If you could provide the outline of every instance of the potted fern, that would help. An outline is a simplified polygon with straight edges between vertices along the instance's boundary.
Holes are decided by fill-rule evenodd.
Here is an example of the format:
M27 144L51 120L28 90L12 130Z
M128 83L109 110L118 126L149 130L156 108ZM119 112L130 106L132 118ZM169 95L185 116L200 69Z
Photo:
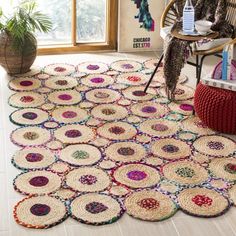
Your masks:
M44 14L37 10L37 5L35 1L29 0L25 0L20 2L20 3L15 9L12 16L8 17L3 13L2 9L0 9L0 65L11 75L15 74L19 74L28 72L36 57L37 51L37 41L34 35L35 31L45 32L45 33L50 31L52 27L52 24L48 16Z

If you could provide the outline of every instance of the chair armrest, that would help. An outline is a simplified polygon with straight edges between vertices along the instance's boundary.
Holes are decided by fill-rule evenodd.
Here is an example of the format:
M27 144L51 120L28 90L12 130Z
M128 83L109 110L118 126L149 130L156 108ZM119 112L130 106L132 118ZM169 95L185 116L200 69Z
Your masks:
M161 28L165 27L165 21L168 14L170 10L174 5L176 2L176 0L171 0L165 9L162 15L161 20L161 25L160 23Z

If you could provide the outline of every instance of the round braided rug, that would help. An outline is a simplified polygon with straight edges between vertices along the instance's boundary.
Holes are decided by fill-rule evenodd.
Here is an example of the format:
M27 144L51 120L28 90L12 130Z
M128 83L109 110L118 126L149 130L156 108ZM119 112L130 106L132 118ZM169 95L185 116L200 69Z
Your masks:
M185 101L183 102L172 102L168 104L168 106L172 112L176 112L181 114L184 115L188 116L193 114L194 109L193 102L191 101Z
M9 118L14 124L21 125L38 125L43 123L49 119L49 115L47 112L40 109L32 108L25 108L12 112Z
M50 75L59 76L65 76L70 75L75 72L75 67L73 65L62 63L57 63L55 64L51 64L46 66L43 70L43 72Z
M41 87L41 81L35 78L23 78L19 77L21 78L15 78L11 80L10 81L8 85L11 90L18 91L30 91L35 90Z
M81 83L85 85L86 86L94 88L102 87L106 87L113 84L114 83L114 79L110 76L102 74L91 74L93 75L89 75L81 79Z
M178 84L174 94L175 96L175 100L177 101L181 101L191 99L194 97L194 89L185 85L182 85ZM162 96L166 96L166 92L164 87L160 89L160 92Z
M72 191L71 189L61 188L53 194L54 196L59 197L59 198L64 200L67 201L65 200L70 200L76 196L76 192Z
M37 75L34 77L40 80L44 80L42 81L49 79L50 77L50 75L43 73L41 73Z
M41 109L45 111L49 111L53 110L56 106L55 104L51 103L43 103L45 104L41 105Z
M30 171L19 175L15 178L13 183L15 190L25 195L36 195L49 194L54 192L59 189L60 189L62 183L62 179L58 175L53 173L49 171L42 170L39 170L35 171Z
M197 136L198 135L189 131L184 131L182 130L178 132L176 136L177 138L177 139L188 142L194 142L192 141L196 140Z
M185 142L172 138L163 138L165 139L160 139L156 141L153 142L151 146L151 152L155 155L161 158L168 160L175 160L187 158L191 155L191 147Z
M78 84L77 80L75 78L67 76L54 76L49 79L45 81L45 86L52 89L58 90L62 90L71 89L77 86Z
M160 177L158 171L153 167L149 166L145 164L141 164L137 163L138 164L124 164L115 169L112 174L114 181L125 186L135 189L152 187L158 184L160 180Z
M172 136L175 134L176 134L180 127L179 126L176 122L174 122L166 120L154 119L150 119L152 120L148 120L141 123L139 127L140 131L151 136L158 137L165 137Z
M154 89L150 88L146 94L144 91L144 87L140 86L136 86L138 87L129 87L121 92L123 93L123 94L125 98L135 101L149 101L153 99L156 95L156 91Z
M55 138L65 144L69 144L86 143L94 139L95 138L95 134L93 130L90 128L84 125L65 125L56 130L54 133Z
M147 60L143 63L145 68L153 70L155 69L159 60L159 58L156 59L152 58L154 59L149 59ZM161 63L160 68L163 67L163 63Z
M85 144L80 144L76 145L70 145L63 149L60 154L60 159L74 166L82 166L93 165L97 163L102 157L101 151L96 147L91 145Z
M168 109L166 106L159 104L158 104L154 102L141 102L136 104L135 104L131 106L131 109L132 113L138 116L146 118L160 118L167 114L168 113Z
M178 198L178 202L182 210L186 213L190 215L207 218L205 217L214 217L222 215L225 212L229 209L230 205L229 206L229 201L223 196L219 193L214 190L203 188L195 187L197 188L194 188L186 189L179 193Z
M136 72L142 69L143 68L142 64L136 61L130 60L120 60L115 62L114 61L111 65L111 68L114 70L121 72L126 72L124 73L132 72Z
M121 206L120 202L114 198L108 195L104 194L93 193L89 193L87 194L83 194L79 196L72 201L70 205L70 210L73 218L80 222L87 224L96 225L101 225L114 223L116 221L122 216L124 211Z
M212 174L217 177L222 178L229 181L236 181L236 159L234 158L214 158L216 159L212 159L209 164L209 169Z
M101 120L110 121L120 120L125 118L128 116L128 112L127 109L122 106L115 104L103 104L97 106L92 109L91 114L94 117Z
M68 187L75 191L84 192L97 192L106 190L111 184L111 181L109 175L104 171L103 170L96 167L80 167L69 172L66 176L65 182Z
M130 190L126 187L119 185L112 185L110 189L109 188L109 193L114 196L117 197L123 197L130 193Z
M209 136L205 136L199 137L195 142L194 140L193 146L195 149L197 151L203 154L218 157L226 157L231 155L235 152L236 148L236 142L226 137L214 135L207 135Z
M208 180L208 176L209 178L207 170L198 164L195 163L191 161L177 161L175 162L171 162L163 166L162 170L164 177L170 180L178 183L182 185L195 185L200 184Z
M57 105L74 105L79 103L82 99L81 94L78 92L74 90L67 90L65 91L55 91L49 94L48 96L48 100L53 103Z
M147 153L145 148L140 144L139 144L132 142L118 142L112 144L106 148L105 153L108 158L114 161L119 162L126 163L131 162L140 161L146 157Z
M166 120L178 122L183 120L184 118L185 117L181 114L173 112L169 112L171 113L168 113L165 117Z
M139 85L143 85L147 83L149 78L148 77L148 76L142 73L138 72L134 73L127 73L121 74L116 78L117 82L118 83L122 83L128 85L138 86Z
M201 135L213 134L216 132L209 128L197 117L190 117L182 121L183 130L185 130Z
M56 159L54 154L48 150L44 148L35 148L31 147L33 148L25 148L17 151L14 155L12 159L12 163L18 168L24 170L42 169L47 167L52 164L55 160Z
M117 166L116 163L110 160L105 160L101 161L98 165L99 167L105 170L110 170L116 167Z
M51 136L50 131L47 130L39 127L32 127L28 126L30 127L25 127L16 129L16 130L11 133L11 139L16 145L23 146L39 146L44 144L51 140Z
M132 139L137 133L137 132L136 128L129 124L124 122L112 122L110 123L106 123L102 126L97 129L97 133L102 137L106 138L110 140L125 140Z
M119 92L109 89L95 89L88 91L86 94L86 98L88 101L100 104L101 103L111 103L115 102L121 98L121 96Z
M17 203L15 207L13 212L14 218L18 224L28 228L43 229L52 227L62 222L66 219L68 215L67 210L66 204L57 198L49 196L31 196L24 199Z
M82 109L77 106L67 106L63 107L60 107L55 109L52 113L52 118L56 121L60 123L66 123L64 124L71 123L79 123L84 121L88 119L89 117L88 113L86 110Z
M126 208L127 214L139 219L149 221L159 221L164 220L174 215L177 211L177 207L175 203L167 196L161 193L154 190L143 190L141 191L135 192L126 198L124 203Z
M14 107L19 108L33 108L43 105L45 101L45 95L34 92L20 92L13 94L9 99L9 104Z
M86 62L79 64L77 67L77 71L81 73L93 74L98 73L98 74L103 73L109 70L108 65L104 63L98 62Z

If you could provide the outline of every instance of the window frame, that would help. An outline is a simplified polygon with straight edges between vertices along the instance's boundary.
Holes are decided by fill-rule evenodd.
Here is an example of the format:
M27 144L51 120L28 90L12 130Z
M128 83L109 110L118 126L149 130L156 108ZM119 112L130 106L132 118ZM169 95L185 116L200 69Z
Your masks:
M112 50L116 50L117 46L117 39L118 17L118 0L107 0L107 10L106 8L107 15L106 28L107 26L106 38L106 42L100 43L78 43L77 40L76 24L77 18L76 10L77 2L76 0L71 0L72 2L72 26L71 24L72 30L72 34L71 36L72 40L72 44L58 45L39 46L37 52L38 50L38 55L58 54L67 53L74 53L88 51L97 51Z

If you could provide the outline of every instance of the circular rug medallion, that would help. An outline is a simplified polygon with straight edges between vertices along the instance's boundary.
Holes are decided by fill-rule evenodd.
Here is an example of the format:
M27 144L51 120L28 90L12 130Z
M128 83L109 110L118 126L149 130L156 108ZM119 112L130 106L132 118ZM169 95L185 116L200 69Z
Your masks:
M147 83L149 78L148 76L142 73L141 73L135 72L137 73L125 73L120 75L115 79L117 79L117 83L121 83L129 85L137 86L139 85L143 85Z
M216 159L212 159L209 164L209 169L212 174L217 177L222 178L229 181L235 181L236 179L236 159L234 158L214 158Z
M174 162L171 162L163 166L162 170L164 177L179 184L184 185L195 185L200 184L204 182L208 179L208 174L207 170L198 164L195 163L191 161L178 161Z
M40 109L32 108L25 108L13 112L10 116L10 120L15 124L20 125L37 125L41 124L49 119L49 115L47 112Z
M120 184L134 189L141 188L153 187L153 186L157 185L160 180L160 177L158 171L154 168L145 164L124 164L115 169L112 174L114 180Z
M95 134L93 130L90 128L84 125L66 125L61 127L54 132L55 138L65 144L69 144L86 143L94 139L95 138Z
M43 171L38 170L40 171L30 171L19 175L15 178L13 183L15 190L25 195L38 195L49 194L54 192L59 189L60 189L62 183L62 179L56 174L49 171L41 170Z
M164 115L168 113L168 108L163 105L155 103L156 102L144 102L142 103L138 103L131 106L131 110L133 114L141 117L148 118L160 118L164 116Z
M97 74L103 73L109 70L108 65L104 63L98 62L86 62L79 64L77 67L77 71L83 73L92 74L99 73Z
M140 143L146 144L151 142L152 140L152 138L151 137L144 134L140 134L142 135L137 135L136 137L136 141Z
M109 89L95 89L88 91L86 94L86 99L91 102L98 103L111 103L115 102L121 98L121 96L119 92Z
M47 94L51 92L52 90L50 88L44 87L42 87L38 89L37 88L37 92L43 94Z
M175 100L177 101L181 101L191 99L194 97L194 89L185 85L181 85L179 84L176 89L174 94L175 96ZM164 87L160 89L160 92L162 96L166 96L165 88Z
M195 162L197 162L201 164L206 164L210 162L210 160L208 156L202 154L197 152L193 152L192 157L191 155L191 159Z
M230 198L235 206L236 206L236 185L233 185L228 191Z
M193 102L191 101L186 101L184 102L177 102L179 103L173 102L169 103L168 106L172 112L176 112L181 114L184 115L188 116L193 114L194 109Z
M216 132L209 128L197 117L190 117L182 121L183 129L184 130L185 130L196 133L196 134L203 135L213 134Z
M79 107L83 109L89 109L94 107L96 105L94 103L86 101L82 101L81 103L80 101Z
M87 224L97 225L101 225L113 223L116 221L123 215L124 211L122 208L120 203L114 198L108 195L104 194L93 193L89 193L87 194L83 194L74 199L71 203L70 208L71 213L73 218L78 221Z
M152 143L151 147L151 151L154 155L167 160L175 160L187 158L191 155L191 147L186 143L180 140L177 140L173 138L165 138L156 141Z
M139 128L141 132L142 132L151 136L158 137L165 137L172 136L175 134L176 134L179 129L180 128L176 122L168 121L169 120L151 119L153 120L148 120L141 123Z
M97 129L97 133L102 137L106 138L110 140L125 140L132 139L137 133L137 132L136 128L129 124L124 122L110 122L112 123L107 123Z
M146 164L154 166L159 166L163 164L164 162L162 161L164 160L156 157L151 156L147 158L146 157L145 162Z
M139 144L132 142L119 142L111 144L109 147L106 148L105 153L108 158L114 161L119 162L126 163L131 162L140 161L146 157L147 153L145 148L140 144Z
M76 145L70 145L63 149L60 154L60 159L70 164L70 165L79 166L84 166L96 164L102 157L102 155L100 151L97 147L91 145L85 144L80 144Z
M110 189L109 188L109 193L117 197L123 197L130 193L130 190L126 187L118 185L112 185Z
M61 188L52 195L58 197L59 197L59 198L64 200L65 201L70 200L76 196L76 192L72 191L71 189Z
M113 84L114 83L114 79L110 76L102 74L92 74L94 75L89 75L81 79L81 83L85 85L86 86L94 88L102 87L106 87Z
M34 92L20 92L13 94L9 99L9 104L14 107L19 108L32 108L40 106L45 103L45 95Z
M92 109L91 114L94 117L101 120L110 121L120 120L123 119L128 116L128 112L127 109L122 106L114 104L103 104L97 106Z
M96 146L99 147L105 147L110 143L107 139L103 138L101 138L97 137L95 140L94 139L92 143Z
M118 71L110 70L107 72L105 73L110 76L114 76L119 75L119 72Z
M110 177L109 176L106 172L101 169L94 167L80 167L69 172L66 176L65 182L67 186L73 190L81 192L96 192L103 191L109 187L111 183Z
M87 126L92 127L98 127L103 124L102 121L99 120L92 117L91 117L87 120L86 124Z
M235 152L236 148L236 142L226 137L214 135L207 135L209 136L205 136L199 137L195 142L194 140L193 146L195 149L197 151L203 154L218 157L226 157L231 155Z
M73 65L61 63L57 63L55 64L51 64L46 66L43 71L45 71L43 72L50 75L59 76L65 76L70 75L75 72L75 67Z
M178 122L183 120L184 118L184 116L183 115L178 113L170 112L169 114L165 116L165 120L166 119L170 121L173 121Z
M211 184L209 185L216 189L223 191L229 188L230 186L230 184L222 179L212 178L214 179L211 179L209 183Z
M55 162L51 165L49 166L48 170L53 171L51 172L56 173L60 175L64 175L70 171L71 170L69 165L68 164L63 162L58 161L56 162Z
M111 68L114 70L121 72L126 72L124 73L131 72L136 72L142 69L143 68L142 64L136 61L130 60L120 60L115 62L114 61L111 65Z
M64 124L71 123L79 123L84 121L89 118L88 112L86 110L82 109L77 106L67 106L65 107L60 107L55 109L52 113L52 118L56 121L60 123L66 123Z
M24 148L26 149L19 150L15 153L12 159L12 162L14 166L18 168L23 170L27 170L42 169L47 167L53 163L55 162L56 158L54 154L48 150L44 148Z
M161 182L159 187L162 192L167 193L167 195L171 194L175 194L178 190L179 192L179 187L175 184L166 180L165 180L161 181Z
M42 73L37 75L34 77L40 80L46 80L50 78L50 75Z
M149 101L153 99L156 95L156 91L152 89L149 89L147 93L144 92L144 87L140 86L135 87L131 86L133 87L129 87L121 92L123 93L123 94L125 98L135 101Z
M135 124L137 124L143 121L142 120L140 117L132 115L128 116L130 117L126 117L128 118L126 119L128 123Z
M152 58L154 59L150 59L144 62L144 64L145 68L153 70L155 69L159 60L159 58L154 58L156 59ZM163 67L163 63L161 63L160 66L160 68Z
M55 104L51 103L44 103L41 107L42 109L46 111L50 111L54 109L56 106Z
M8 84L10 89L16 91L30 91L35 90L41 87L41 81L37 79L33 78L14 78Z
M207 218L205 217L214 217L222 215L222 214L228 210L230 206L228 200L218 192L209 189L196 187L197 188L192 188L183 190L178 196L178 201L181 208L184 212L190 215Z
M118 102L117 100L117 104L121 105L122 106L128 106L132 104L132 101L129 100L124 98L121 98Z
M89 90L90 88L84 85L80 84L75 88L77 90L75 91L81 92L79 93L84 92L85 92Z
M63 147L63 143L57 140L52 140L46 144L46 147L51 150L56 151L61 150Z
M38 146L42 145L46 143L51 140L51 135L49 131L45 129L38 127L22 127L24 128L19 128L12 132L11 134L11 138L14 144L21 146Z
M124 203L126 208L127 214L128 214L135 218L148 221L159 221L164 220L174 215L177 211L177 205L167 196L161 193L154 190L143 190L141 191L135 192L126 198Z
M179 139L183 141L190 142L194 142L192 141L196 140L197 136L196 134L189 131L184 131L182 130L178 132L177 135L177 139Z
M103 169L106 170L110 170L116 167L116 163L110 160L104 160L100 162L98 166Z
M45 86L52 89L58 90L62 90L71 89L77 86L78 84L77 80L75 78L67 76L55 76L45 81Z
M52 227L64 221L67 217L67 208L64 202L63 202L57 198L49 196L30 196L18 202L14 208L13 214L15 219L17 223L25 227L30 228L43 229Z
M116 83L114 84L110 87L114 90L122 90L130 86L123 84L118 84Z
M74 90L67 90L65 91L55 91L49 94L48 96L48 100L53 103L59 105L74 105L79 103L82 99L81 94L78 92Z
M49 129L55 129L59 127L60 125L58 122L54 121L48 121L44 123L43 126L44 128Z

